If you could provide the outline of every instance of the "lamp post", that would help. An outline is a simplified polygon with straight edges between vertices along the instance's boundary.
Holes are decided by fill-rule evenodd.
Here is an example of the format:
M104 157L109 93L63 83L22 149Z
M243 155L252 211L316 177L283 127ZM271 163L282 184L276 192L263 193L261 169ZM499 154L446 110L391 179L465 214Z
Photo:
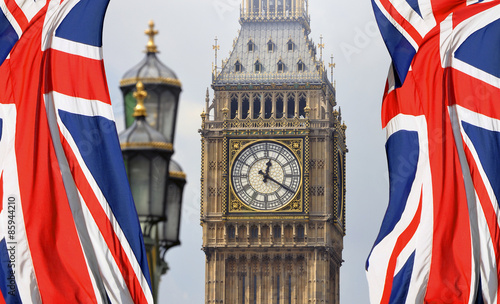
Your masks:
M166 271L168 267L164 259L166 251L171 247L180 243L178 238L182 203L182 194L185 181L185 174L183 178L184 183L174 178L182 176L183 172L178 165L174 162L173 168L180 172L173 178L169 178L170 172L171 157L173 153L173 145L163 135L148 124L147 120L148 114L144 102L148 95L144 88L143 83L139 81L136 85L136 90L132 96L138 101L133 113L134 123L119 135L122 152L131 189L141 225L148 258L154 298L156 303L160 278Z

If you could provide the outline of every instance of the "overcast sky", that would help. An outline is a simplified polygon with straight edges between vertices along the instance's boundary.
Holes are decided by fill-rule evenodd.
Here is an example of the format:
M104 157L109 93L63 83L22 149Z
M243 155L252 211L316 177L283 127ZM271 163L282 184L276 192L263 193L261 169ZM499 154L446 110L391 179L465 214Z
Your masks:
M240 0L184 0L176 1L154 0L112 0L109 6L104 26L104 57L109 86L119 130L123 129L122 97L119 88L119 82L123 74L143 58L147 39L144 33L150 19L154 20L160 33L156 40L160 52L159 59L176 72L183 85L176 136L174 159L178 161L187 174L188 183L184 192L184 204L181 229L181 246L171 249L166 255L171 270L162 278L159 300L162 304L204 303L204 285L205 257L201 250L202 240L202 230L199 221L200 165L200 138L197 132L201 123L200 115L204 107L206 90L211 85L211 68L214 57L212 46L216 35L220 43L219 63L229 55L233 39L237 37ZM368 303L368 289L364 269L364 263L378 232L388 201L388 176L385 155L385 132L381 129L380 116L381 101L389 64L389 57L378 32L369 0L330 1L324 0L310 0L311 38L318 44L320 35L324 36L324 57L329 58L334 53L336 65L335 76L337 87L337 100L347 127L347 142L349 150L347 157L347 235L344 240L343 263L341 270L341 304L357 304Z

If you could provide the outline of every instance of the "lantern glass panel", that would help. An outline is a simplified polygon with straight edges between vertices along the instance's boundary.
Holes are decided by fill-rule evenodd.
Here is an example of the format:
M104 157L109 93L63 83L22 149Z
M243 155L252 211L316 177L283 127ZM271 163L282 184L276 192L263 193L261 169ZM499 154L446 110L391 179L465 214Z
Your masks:
M165 196L167 176L168 165L166 159L160 156L156 156L152 161L151 187L151 215L159 217L163 217L165 210Z
M161 101L159 109L160 113L159 113L161 120L159 123L161 128L157 129L163 134L169 143L173 143L175 129L177 105L177 97L170 91L164 91L161 95Z
M143 155L139 155L128 160L128 176L131 189L133 197L136 207L139 216L145 216L149 215L149 204L150 194L149 190L150 168L150 160Z
M158 115L162 115L158 113L158 109L159 99L158 94L153 90L147 90L148 95L144 102L144 105L146 109L147 113L146 122L153 128L160 131L161 132L158 128L159 124Z
M178 241L179 227L181 207L182 189L178 185L173 182L170 182L168 188L167 210L166 211L167 220L165 224L165 229L164 236L166 241L170 243Z

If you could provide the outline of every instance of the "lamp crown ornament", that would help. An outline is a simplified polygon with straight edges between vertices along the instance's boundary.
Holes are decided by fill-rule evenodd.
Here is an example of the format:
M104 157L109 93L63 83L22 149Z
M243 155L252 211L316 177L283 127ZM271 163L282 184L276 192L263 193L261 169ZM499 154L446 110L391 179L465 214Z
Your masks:
M145 34L150 37L149 38L146 48L146 52L149 53L158 53L157 47L154 41L154 37L158 34L159 34L159 31L154 29L155 24L153 20L150 20L149 23L149 29L145 30Z
M133 93L133 97L137 100L137 105L135 106L133 116L136 117L146 117L147 113L146 108L144 104L144 101L148 95L147 91L145 90L144 85L140 80L136 85L136 92Z

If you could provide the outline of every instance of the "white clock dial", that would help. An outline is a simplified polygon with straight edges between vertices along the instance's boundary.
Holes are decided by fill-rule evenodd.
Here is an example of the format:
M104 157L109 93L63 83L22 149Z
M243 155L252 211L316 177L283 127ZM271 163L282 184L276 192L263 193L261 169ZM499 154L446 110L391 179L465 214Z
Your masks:
M240 200L252 208L259 210L275 210L284 206L292 200L298 192L301 184L301 169L297 157L287 148L279 143L267 141L263 141L249 146L245 148L237 155L232 167L231 176L231 180L234 191Z

